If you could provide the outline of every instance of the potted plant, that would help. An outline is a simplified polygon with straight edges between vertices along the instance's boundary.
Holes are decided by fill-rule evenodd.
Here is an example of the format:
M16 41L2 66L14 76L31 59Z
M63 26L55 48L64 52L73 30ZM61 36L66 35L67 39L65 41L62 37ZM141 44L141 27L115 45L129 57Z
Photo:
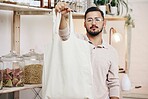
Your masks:
M127 16L129 11L128 0L116 0L117 8L117 13L118 11L117 15L123 16Z
M128 0L110 0L110 4L112 8L113 7L116 6L117 8L117 15L123 16L127 16L129 12Z
M106 4L107 4L109 0L94 0L94 4L99 7L99 9L103 11L105 17L106 13Z
M108 0L94 0L94 4L97 6L102 5L106 5L108 2Z
M114 15L117 15L117 11L119 2L119 0L111 0L110 5L110 13Z
M129 11L128 0L94 0L94 4L100 8L101 10L105 9L105 11L103 11L105 15L107 11L107 14L112 14L113 13L113 14L116 12L117 14L115 15L124 16L128 16ZM111 7L118 7L113 9L116 9L117 9L117 13L116 10L115 11L114 13L112 11L111 13ZM103 6L105 7L102 7Z

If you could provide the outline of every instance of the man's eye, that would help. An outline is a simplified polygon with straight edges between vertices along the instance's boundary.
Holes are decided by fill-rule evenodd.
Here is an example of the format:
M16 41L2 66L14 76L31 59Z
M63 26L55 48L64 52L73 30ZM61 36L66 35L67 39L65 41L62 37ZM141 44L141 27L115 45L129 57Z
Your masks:
M99 18L94 19L97 21L103 21Z
M92 22L92 19L88 19L88 22Z

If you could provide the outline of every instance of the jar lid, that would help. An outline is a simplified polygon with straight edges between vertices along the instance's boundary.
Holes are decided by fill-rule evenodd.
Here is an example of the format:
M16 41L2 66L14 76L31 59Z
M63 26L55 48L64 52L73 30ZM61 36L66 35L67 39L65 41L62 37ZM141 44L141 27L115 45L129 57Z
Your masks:
M36 53L34 49L30 49L30 51L26 54L23 55L24 59L27 60L43 60L42 56L43 58L43 55L42 54Z
M22 57L15 52L17 51L10 51L10 53L6 55L2 56L1 60L2 58L2 61L22 61L23 59L23 57Z

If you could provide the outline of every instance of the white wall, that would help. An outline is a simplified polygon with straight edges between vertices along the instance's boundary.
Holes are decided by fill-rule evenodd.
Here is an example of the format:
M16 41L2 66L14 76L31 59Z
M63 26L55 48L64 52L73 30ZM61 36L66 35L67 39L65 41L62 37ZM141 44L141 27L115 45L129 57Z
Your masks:
M148 24L148 12L147 14L148 6L148 2L147 0L143 0L143 2L133 2L131 5L134 11L135 25L137 26L133 29L132 33L131 48L131 63L130 74L130 78L133 84L138 84L139 86L139 84L143 86L148 86L148 77L147 79L148 73L148 60L147 62L148 58L148 42L147 44L148 40L147 38L148 36L148 32L147 28Z
M20 33L20 50L21 54L24 54L29 52L29 49L35 49L35 51L39 53L43 53L45 45L47 45L48 41L50 40L52 31L52 19L51 15L46 15L42 16L42 15L23 15L21 16ZM11 42L12 22L12 15L13 17L12 11L4 11L0 10L0 56L5 55L9 53L11 49ZM31 99L32 99L37 96L36 95L32 89L28 90L22 91L20 93L20 98L22 99L26 99L26 96L30 98ZM36 89L38 93L38 91L40 89ZM41 91L40 94L41 96ZM38 95L37 97L39 98Z
M50 15L24 15L22 16L21 17L21 26L20 31L21 29L20 34L21 32L20 37L20 53L23 54L28 52L30 48L31 49L35 49L35 51L39 53L43 53L44 49L44 47L51 38L52 28L52 16Z
M51 36L52 30L52 16L50 15L23 15L21 16L20 33L20 50L21 54L27 53L29 50L30 49L36 49L37 52L42 53L43 53L44 47L47 43L49 40ZM13 30L11 25L12 23L12 12L10 11L6 11L0 10L0 41L1 39L0 46L0 56L4 55L9 53L11 49L11 34L12 30Z
M11 31L12 17L12 12L7 11L9 12L1 11L0 9L0 56L7 54L9 51L10 53L11 45Z

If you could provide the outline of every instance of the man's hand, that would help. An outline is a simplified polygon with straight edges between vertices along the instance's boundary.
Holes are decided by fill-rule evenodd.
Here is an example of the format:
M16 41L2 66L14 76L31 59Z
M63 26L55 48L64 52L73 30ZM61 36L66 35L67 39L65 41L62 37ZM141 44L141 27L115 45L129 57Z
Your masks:
M66 15L67 13L71 11L71 9L69 8L67 3L65 2L58 2L56 6L55 7L56 12L61 12L62 15Z
M56 14L57 12L61 12L62 15L61 20L61 21L59 29L65 29L67 27L66 18L65 17L67 13L71 11L71 9L69 8L67 3L65 2L58 2L56 6L55 7Z

